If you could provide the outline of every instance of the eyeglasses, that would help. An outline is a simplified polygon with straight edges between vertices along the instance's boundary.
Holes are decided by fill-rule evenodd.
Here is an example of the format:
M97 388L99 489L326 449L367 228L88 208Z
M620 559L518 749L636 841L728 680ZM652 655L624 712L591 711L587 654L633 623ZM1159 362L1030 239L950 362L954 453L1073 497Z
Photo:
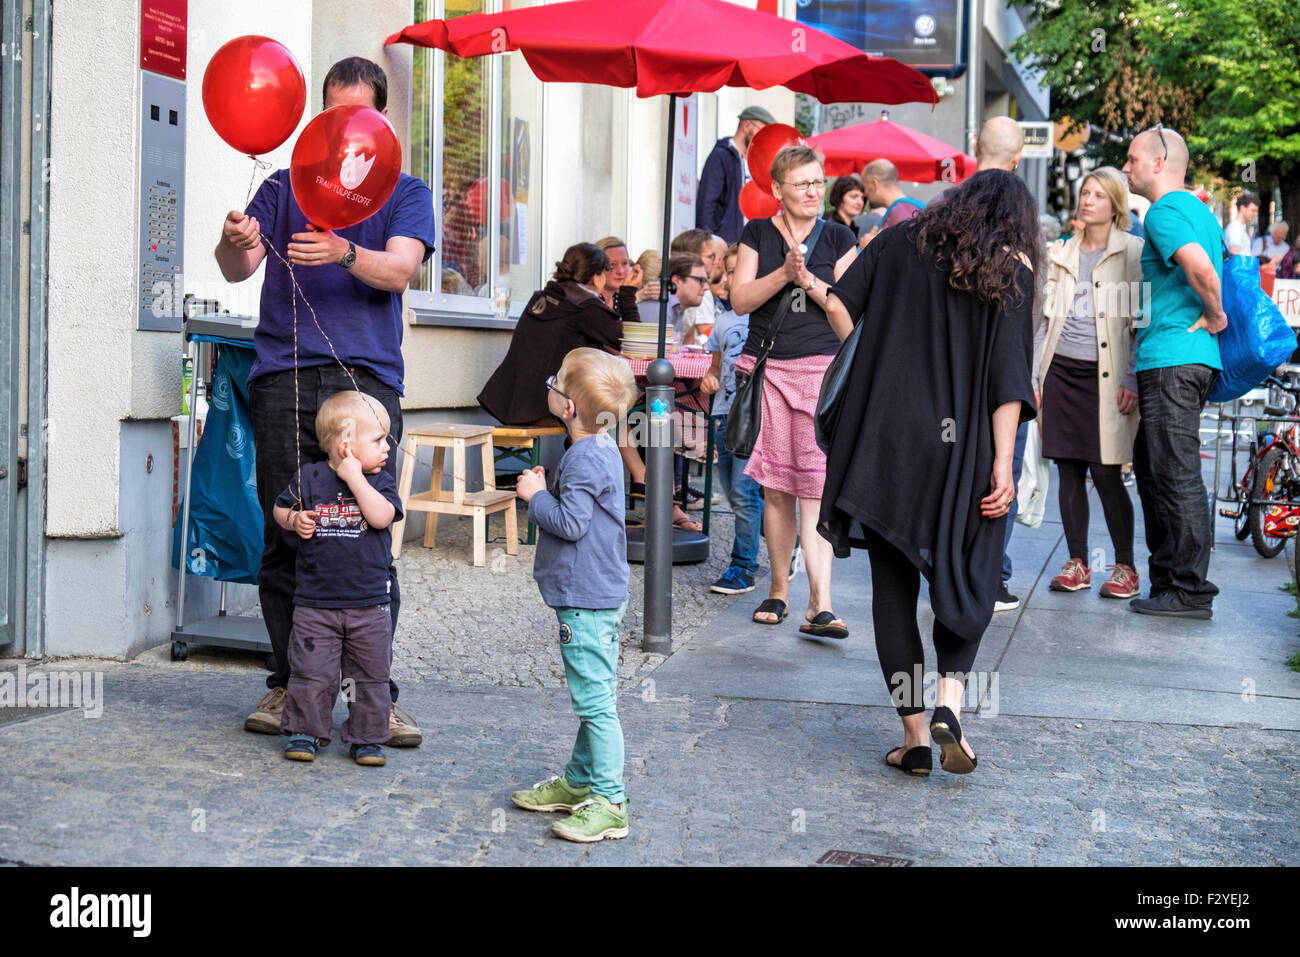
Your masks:
M792 187L801 192L813 189L820 192L825 190L827 182L825 178L796 182L783 182L782 185L787 185Z
M1168 155L1168 151L1167 144L1163 137L1163 132L1164 127L1161 123L1157 123L1152 127L1150 131L1157 132L1160 142L1164 151L1164 159L1167 159Z
M570 396L558 388L558 375L551 375L546 380L545 384L547 389L554 392L567 400L572 401Z
M682 277L678 277L683 280L686 279L694 280L702 285L706 285L709 281L707 276L700 276L692 274Z

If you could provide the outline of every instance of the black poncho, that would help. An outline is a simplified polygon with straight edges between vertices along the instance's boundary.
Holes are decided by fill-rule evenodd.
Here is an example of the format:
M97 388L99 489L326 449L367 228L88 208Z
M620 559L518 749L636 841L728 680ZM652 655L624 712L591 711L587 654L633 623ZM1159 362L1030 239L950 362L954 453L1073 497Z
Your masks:
M948 285L950 258L942 264L915 249L913 225L900 225L881 232L832 289L856 320L864 323L840 418L829 454L818 530L832 543L837 557L848 557L851 547L865 547L861 525L873 529L902 551L929 581L931 606L942 624L969 640L979 640L990 620L1000 579L1006 518L983 518L979 501L990 492L994 455L991 414L1000 404L1020 400L1022 423L1036 416L1031 378L1033 273L1018 267L1019 304L999 308Z

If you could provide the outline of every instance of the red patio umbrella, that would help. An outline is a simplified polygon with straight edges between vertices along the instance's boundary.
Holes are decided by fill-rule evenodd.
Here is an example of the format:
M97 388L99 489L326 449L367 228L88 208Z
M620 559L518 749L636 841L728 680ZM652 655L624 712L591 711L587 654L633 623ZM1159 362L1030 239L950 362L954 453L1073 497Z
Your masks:
M860 172L869 161L886 158L897 167L900 179L907 182L926 183L948 179L959 182L974 172L977 164L975 159L958 148L883 117L880 121L856 124L810 137L806 141L825 155L825 169L828 177Z
M780 85L827 102L939 102L927 77L892 59L869 56L839 40L794 21L719 0L572 0L493 14L475 14L413 25L388 38L388 43L404 42L442 49L464 58L519 50L536 76L546 82L583 82L637 89L639 97L669 94L664 201L663 262L669 262L672 200L672 172L676 96L715 91L724 86L764 89ZM667 652L671 644L671 556L675 537L671 528L671 444L652 439L647 458L644 646L647 651ZM659 291L659 359L665 352L668 282ZM655 418L662 413L650 395L667 385L656 378L664 372L652 365L647 399Z

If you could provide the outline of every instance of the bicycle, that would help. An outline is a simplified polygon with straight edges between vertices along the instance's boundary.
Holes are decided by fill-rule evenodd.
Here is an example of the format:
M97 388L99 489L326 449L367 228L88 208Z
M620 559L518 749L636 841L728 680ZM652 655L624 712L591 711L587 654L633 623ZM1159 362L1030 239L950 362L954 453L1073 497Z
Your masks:
M1287 536L1273 537L1265 528L1265 516L1274 505L1296 503L1300 498L1300 421L1295 414L1300 401L1300 366L1283 366L1278 370L1286 379L1274 375L1267 378L1268 399L1263 412L1275 422L1258 427L1248 449L1248 461L1241 481L1233 485L1236 509L1220 509L1220 515L1234 519L1234 534L1239 541L1250 537L1257 553L1266 558L1274 557L1283 550Z

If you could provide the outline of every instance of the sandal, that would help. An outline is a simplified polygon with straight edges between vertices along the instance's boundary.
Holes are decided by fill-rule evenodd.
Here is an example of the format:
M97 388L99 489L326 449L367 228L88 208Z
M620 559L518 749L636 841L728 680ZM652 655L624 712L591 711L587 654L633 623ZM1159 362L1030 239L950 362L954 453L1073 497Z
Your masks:
M935 709L930 728L931 736L941 747L941 768L951 773L960 774L971 773L977 766L977 759L967 755L960 743L963 736L961 727L955 714L948 707L940 706Z
M896 764L889 761L889 756L905 749L901 746L892 750L885 755L885 763L909 775L928 775L932 772L933 761L931 748L927 745L914 747L905 751L901 757L900 763Z
M677 529L692 532L702 532L702 525L687 516L683 515L682 517L674 519L672 524L674 529Z
M832 611L821 611L808 623L799 627L799 631L804 634L813 636L840 639L846 639L849 633L847 628L842 625L831 624L838 619Z
M771 625L777 625L788 616L788 605L784 600L770 598L763 601L754 612L754 616L761 614L777 614L777 621L768 621L753 617L753 621L760 624Z
M629 497L635 499L645 499L646 495L645 483L633 482L629 482Z

